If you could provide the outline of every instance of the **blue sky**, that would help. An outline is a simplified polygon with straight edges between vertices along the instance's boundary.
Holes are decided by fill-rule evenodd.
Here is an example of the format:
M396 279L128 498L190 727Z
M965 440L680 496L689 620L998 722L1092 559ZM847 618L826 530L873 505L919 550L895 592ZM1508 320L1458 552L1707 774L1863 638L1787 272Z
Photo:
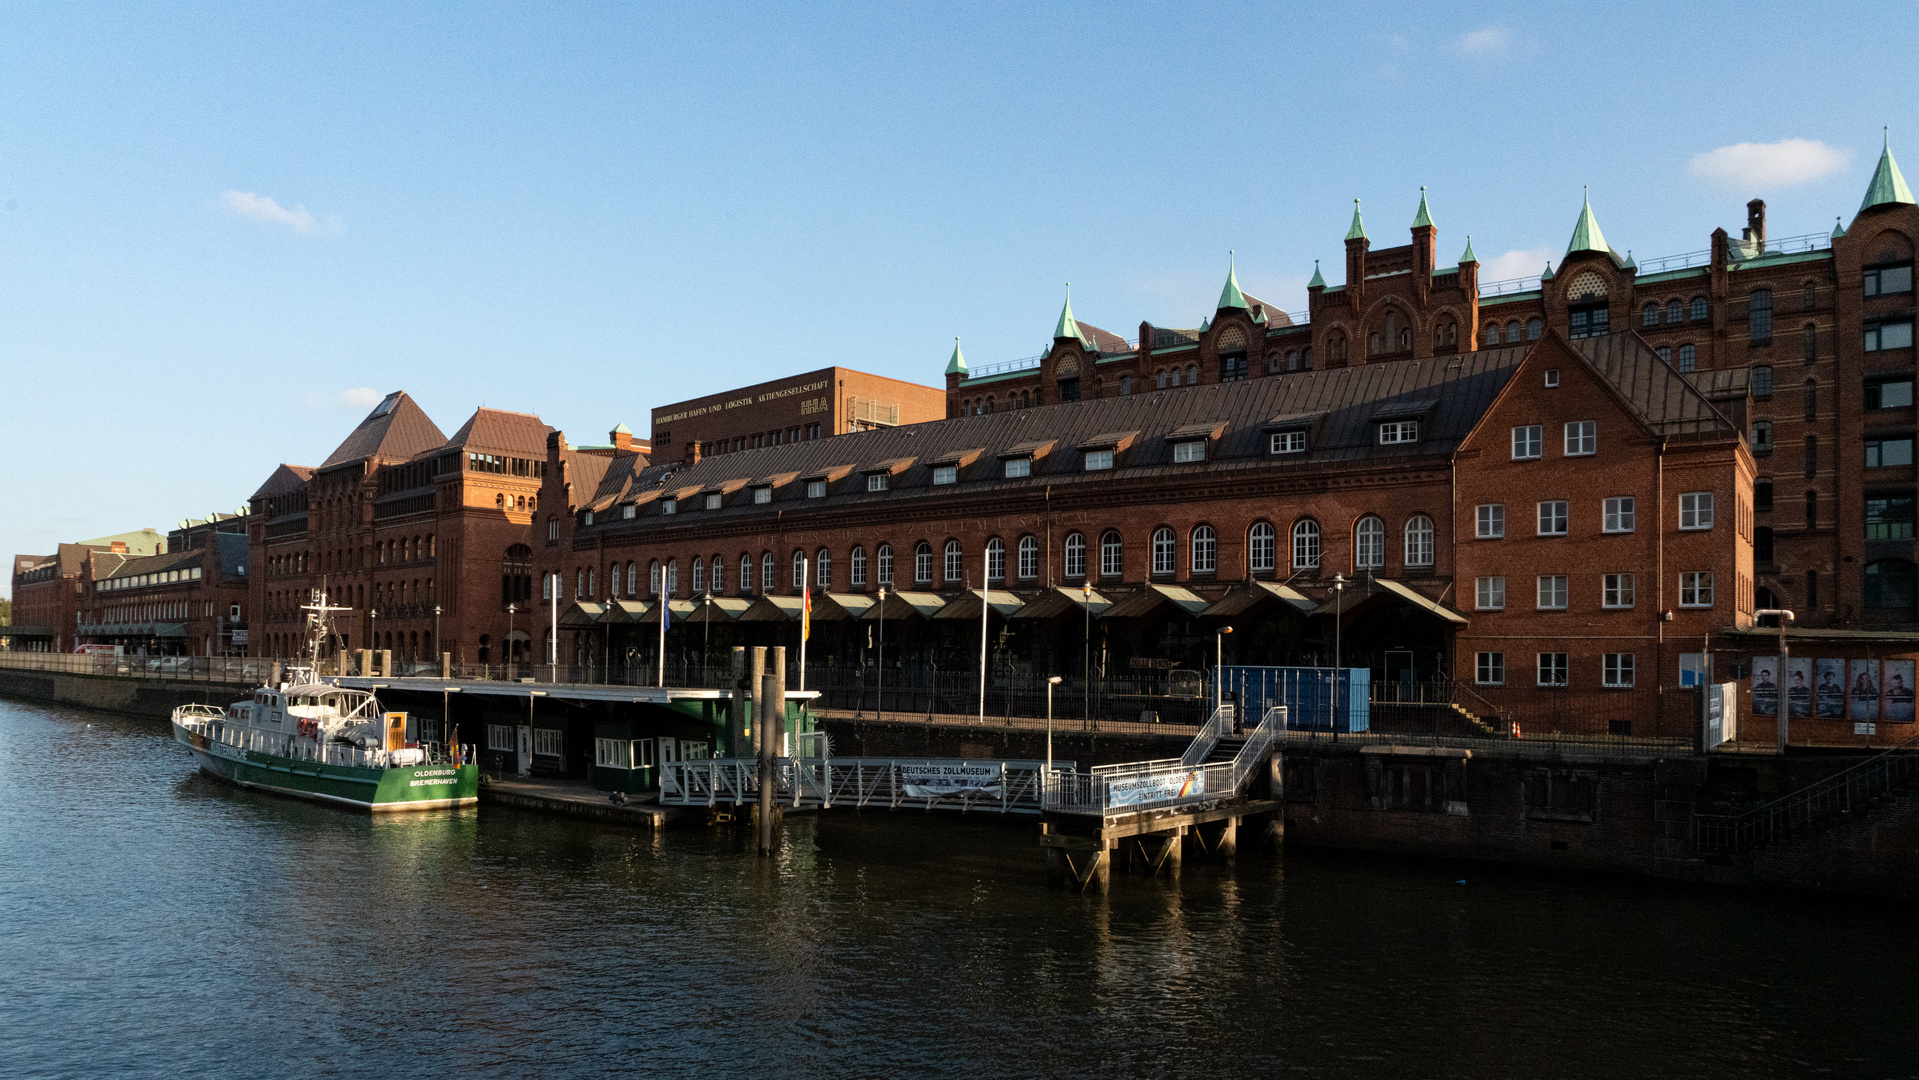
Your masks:
M1830 7L1812 22L1804 5L1434 5L846 6L66 5L6 3L0 10L0 331L9 432L0 477L0 549L18 553L239 506L280 461L316 465L386 390L408 389L449 433L479 404L536 412L578 441L598 441L618 421L644 432L651 406L833 363L936 384L956 335L976 366L1031 355L1044 347L1068 280L1081 318L1130 338L1141 320L1189 327L1210 313L1233 249L1246 291L1296 311L1317 257L1337 281L1352 198L1360 197L1375 245L1402 244L1424 183L1448 260L1472 237L1486 279L1534 272L1564 249L1586 184L1608 240L1642 258L1704 248L1715 225L1738 230L1748 197L1768 199L1774 236L1826 230L1858 206L1882 132L1919 165L1919 83L1909 76L1919 14L1911 5Z

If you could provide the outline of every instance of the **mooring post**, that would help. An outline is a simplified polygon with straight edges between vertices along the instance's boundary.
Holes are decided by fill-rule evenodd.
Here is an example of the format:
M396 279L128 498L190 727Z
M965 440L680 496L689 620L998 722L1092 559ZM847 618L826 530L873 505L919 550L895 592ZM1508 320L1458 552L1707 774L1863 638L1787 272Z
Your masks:
M774 646L761 688L756 729L759 733L760 753L760 781L758 802L760 823L759 850L762 855L769 855L774 851L776 836L776 821L779 811L775 795L776 763L784 726L785 702L785 646Z
M764 711L758 706L763 699L760 695L765 672L766 658L766 646L754 646L751 651L750 660L751 668L748 687L751 704L749 713L752 735L749 745L753 756L759 756L760 746L764 741L763 726L760 722L760 713ZM740 756L749 756L744 752Z
M731 671L732 699L729 705L727 730L728 734L727 756L735 758L743 756L742 751L745 744L745 716L746 704L749 694L747 679L746 650L744 646L734 646L731 651Z

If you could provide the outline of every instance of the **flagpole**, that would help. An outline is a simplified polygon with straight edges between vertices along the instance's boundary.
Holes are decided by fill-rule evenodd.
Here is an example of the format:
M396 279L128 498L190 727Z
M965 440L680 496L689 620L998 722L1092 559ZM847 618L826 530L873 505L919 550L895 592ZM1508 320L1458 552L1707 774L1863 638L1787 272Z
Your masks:
M987 617L990 582L990 561L991 553L990 542L983 548L983 573L981 634L978 723L983 725L986 687L987 646Z
M659 567L659 578L655 584L656 596L661 606L658 641L658 672L657 685L664 689L665 633L670 615L670 597L665 595L666 568L663 562Z
M810 559L802 558L802 601L801 638L799 650L799 671L798 688L802 693L805 689L807 642L810 632Z
M563 581L560 571L554 571L553 576L553 585L550 598L550 635L551 645L549 665L550 681L557 683L558 636L557 631L557 604Z

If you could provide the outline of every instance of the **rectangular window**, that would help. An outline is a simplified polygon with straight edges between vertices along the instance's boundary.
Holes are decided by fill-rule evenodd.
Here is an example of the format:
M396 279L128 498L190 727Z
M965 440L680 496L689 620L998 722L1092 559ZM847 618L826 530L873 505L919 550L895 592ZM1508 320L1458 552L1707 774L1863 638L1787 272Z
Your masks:
M1607 653L1603 655L1602 674L1602 685L1608 688L1631 688L1634 684L1636 662L1634 654L1624 653Z
M1566 535L1569 528L1569 502L1562 500L1541 502L1537 504L1537 534L1543 536Z
M1114 464L1113 450L1093 450L1085 452L1084 465L1084 472L1110 470Z
M1021 457L1008 459L1004 462L1004 478L1019 478L1031 476L1031 458Z
M1710 608L1713 604L1713 571L1703 572L1684 572L1680 574L1680 606L1688 608Z
M1567 686L1569 681L1568 654L1561 652L1555 653L1539 653L1537 663L1537 683L1541 686Z
M957 466L951 465L935 467L933 474L933 485L948 485L957 483Z
M1913 439L1909 437L1891 438L1869 439L1865 442L1865 467L1873 468L1911 465L1913 460Z
M1754 365L1749 372L1749 389L1754 398L1769 399L1773 392L1773 369L1768 365Z
M1583 456L1596 454L1596 421L1581 421L1569 422L1564 425L1564 455L1569 456Z
M1754 423L1751 428L1750 441L1751 450L1756 454L1770 453L1773 448L1773 425L1771 421L1762 420Z
M1536 459L1541 457L1543 452L1543 425L1531 425L1529 426L1517 426L1512 429L1512 459L1517 460Z
M626 770L632 768L631 759L631 741L625 740L595 738L595 766L600 767Z
M1865 540L1880 540L1910 541L1914 538L1915 500L1910 496L1875 496L1865 499Z
M1710 492L1681 493L1679 508L1679 528L1683 530L1707 530L1713 528L1714 506L1714 495Z
M1542 575L1537 578L1537 608L1544 610L1558 610L1567 608L1569 600L1569 579L1567 575Z
M710 493L705 495L704 500L704 508L708 510L716 510L721 508L723 495L717 493Z
M1273 433L1270 438L1270 453L1277 454L1300 453L1306 451L1306 431L1301 431Z
M1476 537L1482 539L1504 538L1505 532L1505 508L1503 504L1481 504L1477 507L1476 522Z
M1907 265L1871 267L1865 270L1863 278L1863 294L1866 298L1912 292L1912 266Z
M759 486L754 489L753 500L755 504L767 504L771 502L773 493L771 486Z
M806 498L825 498L827 485L824 480L809 480L806 486Z
M1384 422L1379 427L1378 441L1380 445L1417 443L1419 423L1415 420Z
M1816 435L1808 435L1804 442L1804 474L1807 479L1815 478L1818 471L1818 439Z
M1864 340L1864 350L1870 352L1911 347L1913 342L1912 322L1888 322L1868 325L1865 329Z
M1603 531L1610 533L1628 533L1636 530L1636 503L1634 497L1609 497L1604 500Z
M1175 463L1191 463L1205 460L1206 454L1206 442L1199 440L1174 443L1173 452L1173 459Z
M1913 381L1908 379L1868 382L1865 387L1865 408L1869 410L1908 407L1913 404Z
M875 473L867 475L867 492L880 492L887 491L890 486L890 474L884 473Z
M1476 682L1482 685L1503 685L1505 681L1504 653L1496 652L1481 652L1476 654Z
M1604 574L1602 606L1609 608L1629 608L1635 605L1636 595L1636 577L1631 573Z
M1476 606L1478 610L1503 610L1505 606L1505 577L1480 577L1476 579Z
M666 499L661 501L661 513L665 515L672 515L677 514L677 499Z
M517 745L514 729L511 725L495 724L487 724L487 749L495 751L513 751L517 749Z

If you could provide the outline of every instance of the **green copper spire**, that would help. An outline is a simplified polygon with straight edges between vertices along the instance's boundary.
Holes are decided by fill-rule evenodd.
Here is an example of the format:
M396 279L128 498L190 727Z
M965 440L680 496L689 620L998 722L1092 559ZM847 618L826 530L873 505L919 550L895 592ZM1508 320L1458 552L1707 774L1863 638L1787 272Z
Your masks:
M1236 278L1235 253L1229 251L1229 276L1221 294L1217 308L1249 310L1249 305L1242 292Z
M959 338L955 337L955 348L944 373L950 375L956 374L964 377L969 371L960 349Z
M1860 212L1876 206L1895 204L1914 204L1915 200L1890 151L1888 128L1886 142L1871 182L1860 207Z
M1612 249L1607 244L1592 212L1588 195L1585 199L1573 234L1566 253L1570 255L1582 251L1592 251L1610 254Z
M1369 239L1366 233L1360 213L1360 199L1354 199L1355 207L1353 218L1345 239L1349 241L1357 239Z
M1830 236L1833 239L1837 239L1846 235L1846 231L1841 223L1839 218L1836 217L1835 227Z
M611 434L618 435L630 435L631 431L623 422L617 424L612 430Z
M1630 248L1624 260L1620 265L1621 269L1637 269L1636 262L1633 257Z
M1308 285L1308 289L1315 288L1326 288L1326 283L1321 273L1319 262L1316 258L1315 263L1315 271L1313 276Z
M1549 261L1545 267L1541 276L1542 282L1553 280L1555 274L1552 266Z
M1079 327L1071 309L1070 300L1070 283L1067 283L1067 291L1066 300L1057 324L1054 335L1054 339L1069 338L1084 342L1085 338Z
M1470 233L1467 238L1467 244L1464 252L1459 260L1459 264L1477 263L1477 258L1472 247Z
M1430 214L1426 196L1426 187L1422 185L1420 201L1416 217L1411 227L1415 229L1422 227L1436 227Z

